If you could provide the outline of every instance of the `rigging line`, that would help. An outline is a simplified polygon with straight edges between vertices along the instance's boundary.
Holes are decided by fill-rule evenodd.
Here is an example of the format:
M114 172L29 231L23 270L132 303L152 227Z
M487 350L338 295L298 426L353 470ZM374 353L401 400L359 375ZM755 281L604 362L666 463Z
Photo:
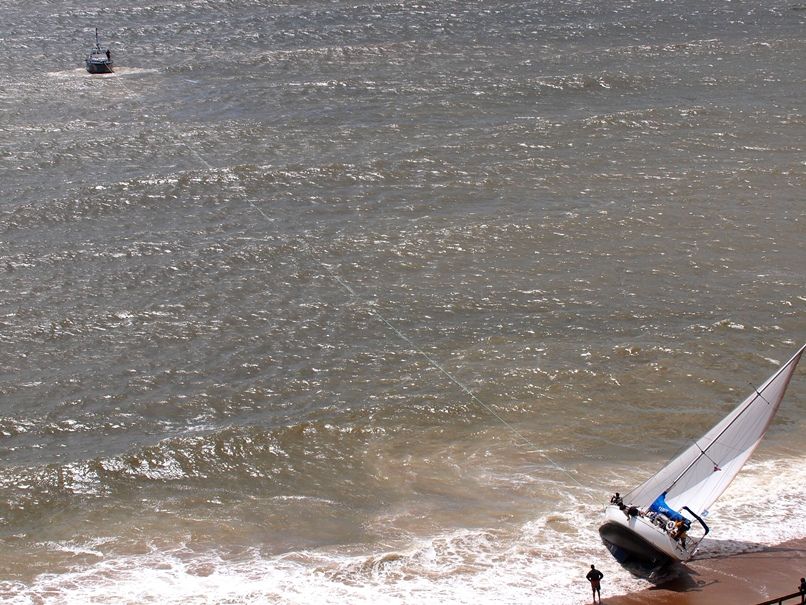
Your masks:
M470 399L479 405L495 418L525 444L532 448L553 466L581 487L586 487L567 470L549 456L540 450L537 445L526 437L492 408L480 399L474 392L440 364L439 362L420 347L409 337L386 318L382 313L368 306L367 311L410 346L433 367L470 397ZM329 276L352 296L360 301L362 300L352 287L318 256L309 242L303 235L296 236L310 257L327 272ZM250 200L246 201L268 220L267 215Z
M753 383L748 383L759 398L760 398L766 403L771 406L771 403L767 400Z
M432 366L463 391L474 401L494 417L525 444L531 447L554 467L581 487L586 488L578 479L546 453L542 452L538 446L528 439L510 423L484 402L471 390L427 353L378 311L368 306L369 313L386 326L402 340L408 344ZM354 298L362 300L352 287L324 262L318 256L306 238L302 235L296 236L310 257L321 267L325 270L330 277ZM216 170L206 159L185 141L180 139L181 144L208 169L212 171ZM270 217L250 199L246 199L248 204L267 221L271 222ZM126 85L122 83L123 87L129 89ZM236 174L236 179L241 177Z
M185 141L178 137L178 142L183 146L197 159L208 169L215 172L217 170L195 149ZM127 85L120 73L114 73L116 82L120 84L131 95L131 90Z
M719 464L708 455L696 441L695 444L700 451L702 456L706 458L714 465L715 469L719 469Z
M734 417L711 441L704 449L700 447L699 442L695 443L702 454L689 463L686 467L675 479L671 484L668 489L669 490L676 485L683 476L698 462L701 457L706 457L709 461L714 462L705 452L712 447L742 416L760 397L763 402L769 403L754 386L753 389L757 395L745 405L740 409L736 407L734 411L739 410ZM800 353L800 352L782 366L774 376L768 380L765 387L772 383L773 380L778 377L781 373Z

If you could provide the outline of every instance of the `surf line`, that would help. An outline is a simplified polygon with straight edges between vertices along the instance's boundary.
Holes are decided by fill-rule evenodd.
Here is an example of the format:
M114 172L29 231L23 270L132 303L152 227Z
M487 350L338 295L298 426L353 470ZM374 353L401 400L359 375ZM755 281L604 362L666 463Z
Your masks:
M384 315L372 307L339 275L326 263L319 257L311 244L305 236L297 234L296 239L302 244L302 248L311 259L326 272L328 276L353 298L362 303L369 313L421 356L434 368L462 391L474 402L495 418L524 444L530 448L529 453L538 454L580 487L587 488L574 475L553 459L492 408L478 397L474 392L403 332L389 321ZM180 144L186 148L207 170L213 171L217 170L195 149L187 141L179 139ZM273 220L257 205L252 200L247 198L247 203L270 224ZM242 179L237 173L233 172L238 180ZM126 84L121 81L122 87L127 88Z

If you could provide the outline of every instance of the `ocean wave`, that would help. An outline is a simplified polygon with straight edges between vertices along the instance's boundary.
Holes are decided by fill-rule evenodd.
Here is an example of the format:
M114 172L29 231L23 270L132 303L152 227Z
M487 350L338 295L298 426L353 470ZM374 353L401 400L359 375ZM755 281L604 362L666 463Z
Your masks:
M43 225L53 225L90 220L96 221L112 216L129 216L140 222L142 213L157 213L184 208L188 217L210 218L204 213L219 212L232 215L237 207L241 207L254 223L254 207L243 200L245 196L273 190L281 194L289 187L307 187L314 191L330 191L359 186L379 185L390 179L397 183L414 167L409 162L387 165L377 163L359 164L333 162L319 165L265 165L243 164L203 170L190 169L183 172L158 176L150 175L102 185L80 186L57 198L19 204L3 212L0 232L6 233L27 229L41 229ZM272 220L272 207L260 202L266 221ZM282 208L286 206L282 199L273 202ZM302 207L310 208L310 202Z
M522 525L445 531L425 536L399 535L390 547L388 535L378 543L318 547L267 556L257 547L237 554L194 546L180 538L178 542L157 538L136 548L136 553L126 553L110 539L48 543L46 547L73 559L69 569L59 574L43 574L30 581L6 581L0 584L0 593L12 604L38 598L66 604L136 598L139 603L212 603L226 601L245 605L279 598L283 603L401 603L517 603L537 601L550 605L585 600L589 595L582 579L591 560L606 574L608 594L620 594L652 587L652 582L634 577L610 557L598 538L599 510L593 510L587 497L578 502L559 493L552 513L537 513L534 519ZM705 539L699 559L752 551L806 535L799 478L803 460L791 458L751 463L708 518L716 539Z
M709 57L717 54L723 57L734 55L739 56L746 56L751 51L761 49L776 52L794 50L804 48L803 40L785 39L755 40L745 40L729 43L719 38L704 39L660 44L644 44L610 48L608 53L616 55L637 56L642 58L681 54L695 57L699 55Z
M581 73L557 76L543 76L534 80L535 84L551 89L562 91L585 91L614 89L620 91L638 90L647 86L647 82L642 77L624 72L606 72L599 74L585 74Z
M32 430L36 425L36 423L30 419L24 419L9 417L0 417L0 436L5 437L10 437L26 433ZM2 390L3 395L10 395L11 391Z

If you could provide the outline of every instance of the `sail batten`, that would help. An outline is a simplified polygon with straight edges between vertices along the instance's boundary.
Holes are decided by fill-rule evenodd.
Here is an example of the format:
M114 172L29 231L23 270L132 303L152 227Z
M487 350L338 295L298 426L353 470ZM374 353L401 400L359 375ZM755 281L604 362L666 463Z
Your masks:
M698 514L705 512L725 490L761 441L779 407L798 362L805 349L805 345L758 388L716 425L644 483L624 496L624 500L636 506L648 507L664 492L669 506L678 510L685 506Z

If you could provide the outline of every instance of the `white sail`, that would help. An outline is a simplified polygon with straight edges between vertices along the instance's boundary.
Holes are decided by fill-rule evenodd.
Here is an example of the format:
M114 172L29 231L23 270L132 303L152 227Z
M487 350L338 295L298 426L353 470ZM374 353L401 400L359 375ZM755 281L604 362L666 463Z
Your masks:
M778 408L798 362L805 349L805 345L760 387L714 427L642 485L624 496L624 501L639 507L648 507L663 493L669 508L679 511L685 506L699 516L722 494L750 456L762 438Z

